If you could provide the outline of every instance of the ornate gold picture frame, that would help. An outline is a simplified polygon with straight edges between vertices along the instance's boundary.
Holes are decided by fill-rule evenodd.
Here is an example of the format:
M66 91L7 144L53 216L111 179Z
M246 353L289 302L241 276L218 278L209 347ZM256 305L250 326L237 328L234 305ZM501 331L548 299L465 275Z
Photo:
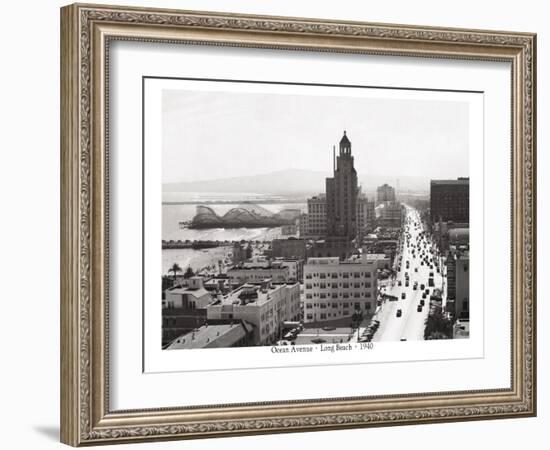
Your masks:
M536 35L528 33L426 27L233 14L75 4L61 8L61 441L74 446L170 439L183 439L452 421L535 416L536 409ZM303 52L325 52L362 55L408 56L423 59L508 62L511 66L511 149L502 149L502 159L511 154L511 335L510 388L345 398L332 398L275 402L241 403L188 408L179 407L117 411L110 408L109 371L109 233L109 84L108 73L110 45L116 41L154 42L161 44L195 44Z

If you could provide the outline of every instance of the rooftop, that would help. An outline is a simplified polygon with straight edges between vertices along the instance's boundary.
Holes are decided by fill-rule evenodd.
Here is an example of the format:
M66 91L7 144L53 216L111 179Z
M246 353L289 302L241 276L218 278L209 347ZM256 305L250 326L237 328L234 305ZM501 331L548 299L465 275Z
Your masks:
M262 287L261 285L248 283L241 286L230 293L222 297L220 296L212 306L244 306L250 304L260 306L271 300L271 295L286 285L284 284L272 285L268 282L264 282Z
M199 298L209 294L207 290L203 287L196 289L198 288L180 287L174 287L176 288L171 288L166 291L167 293L172 294L186 294L191 295L197 298Z
M205 348L222 348L229 347L233 345L244 337L252 330L253 325L245 321L240 321L225 324L205 325L177 338L166 349L182 349Z
M258 263L257 265L253 263L248 263L245 265L237 265L229 269L228 268L228 272L234 270L265 270L282 269L286 269L282 264L282 260L277 260L267 263Z
M359 258L354 259L354 257L344 261L340 261L339 257L312 257L307 259L307 263L304 267L315 265L329 265L333 266L352 265L372 265L372 261L366 261Z
M308 198L308 201L315 200L326 200L326 194L324 193L320 193L312 197Z
M449 236L451 240L457 239L462 237L463 238L467 238L469 235L469 228L454 228L450 230L449 231Z
M431 180L431 185L469 185L469 177L460 177L456 179L444 180Z
M363 253L362 256L364 259L369 260L374 260L374 261L382 259L388 259L388 257L386 254L382 253Z

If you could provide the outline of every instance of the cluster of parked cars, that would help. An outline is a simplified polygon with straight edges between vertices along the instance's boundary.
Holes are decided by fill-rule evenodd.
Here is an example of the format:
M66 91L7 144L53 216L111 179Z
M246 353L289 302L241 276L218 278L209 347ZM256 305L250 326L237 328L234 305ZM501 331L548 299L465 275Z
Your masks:
M360 342L370 342L372 339L375 333L378 329L380 324L380 321L376 320L373 319L366 328L361 335L358 340Z

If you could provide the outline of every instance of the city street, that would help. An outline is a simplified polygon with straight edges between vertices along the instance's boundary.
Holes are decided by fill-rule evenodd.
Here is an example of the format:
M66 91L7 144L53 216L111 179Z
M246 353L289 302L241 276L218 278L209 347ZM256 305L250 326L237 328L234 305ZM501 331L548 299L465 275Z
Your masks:
M404 228L400 243L400 252L396 257L398 271L395 278L382 290L383 294L396 297L398 300L390 300L387 296L373 318L380 321L380 326L374 335L373 341L420 340L424 340L424 330L429 310L430 297L436 288L443 291L443 275L444 267L440 267L438 272L439 262L432 249L431 240L424 231L418 211L412 207L406 206L406 216ZM433 278L433 286L429 285L429 277ZM422 298L425 304L421 305ZM423 291L426 293L423 299Z

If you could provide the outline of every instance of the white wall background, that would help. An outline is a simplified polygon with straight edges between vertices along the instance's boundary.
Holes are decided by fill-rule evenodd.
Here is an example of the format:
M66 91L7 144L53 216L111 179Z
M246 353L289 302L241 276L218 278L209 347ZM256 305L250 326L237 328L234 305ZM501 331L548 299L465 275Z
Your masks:
M31 0L26 2L7 2L2 5L0 92L0 313L0 398L1 448L58 449L59 386L59 59L59 8L64 2ZM546 287L544 281L548 266L545 256L548 245L548 203L543 201L550 188L545 172L548 167L548 139L545 126L550 120L550 94L545 80L550 79L550 47L549 14L545 2L532 0L514 1L509 0L445 2L430 0L390 0L373 2L314 0L308 1L276 0L218 0L144 1L134 0L126 4L163 7L412 24L529 31L538 33L538 137L539 209L538 217L539 329L539 416L534 418L297 434L150 444L142 444L139 448L237 449L308 448L328 449L344 445L359 448L398 448L476 448L486 443L498 449L542 448L550 426L548 364L550 357L545 344L549 344L549 334L544 322L550 311L545 301Z

